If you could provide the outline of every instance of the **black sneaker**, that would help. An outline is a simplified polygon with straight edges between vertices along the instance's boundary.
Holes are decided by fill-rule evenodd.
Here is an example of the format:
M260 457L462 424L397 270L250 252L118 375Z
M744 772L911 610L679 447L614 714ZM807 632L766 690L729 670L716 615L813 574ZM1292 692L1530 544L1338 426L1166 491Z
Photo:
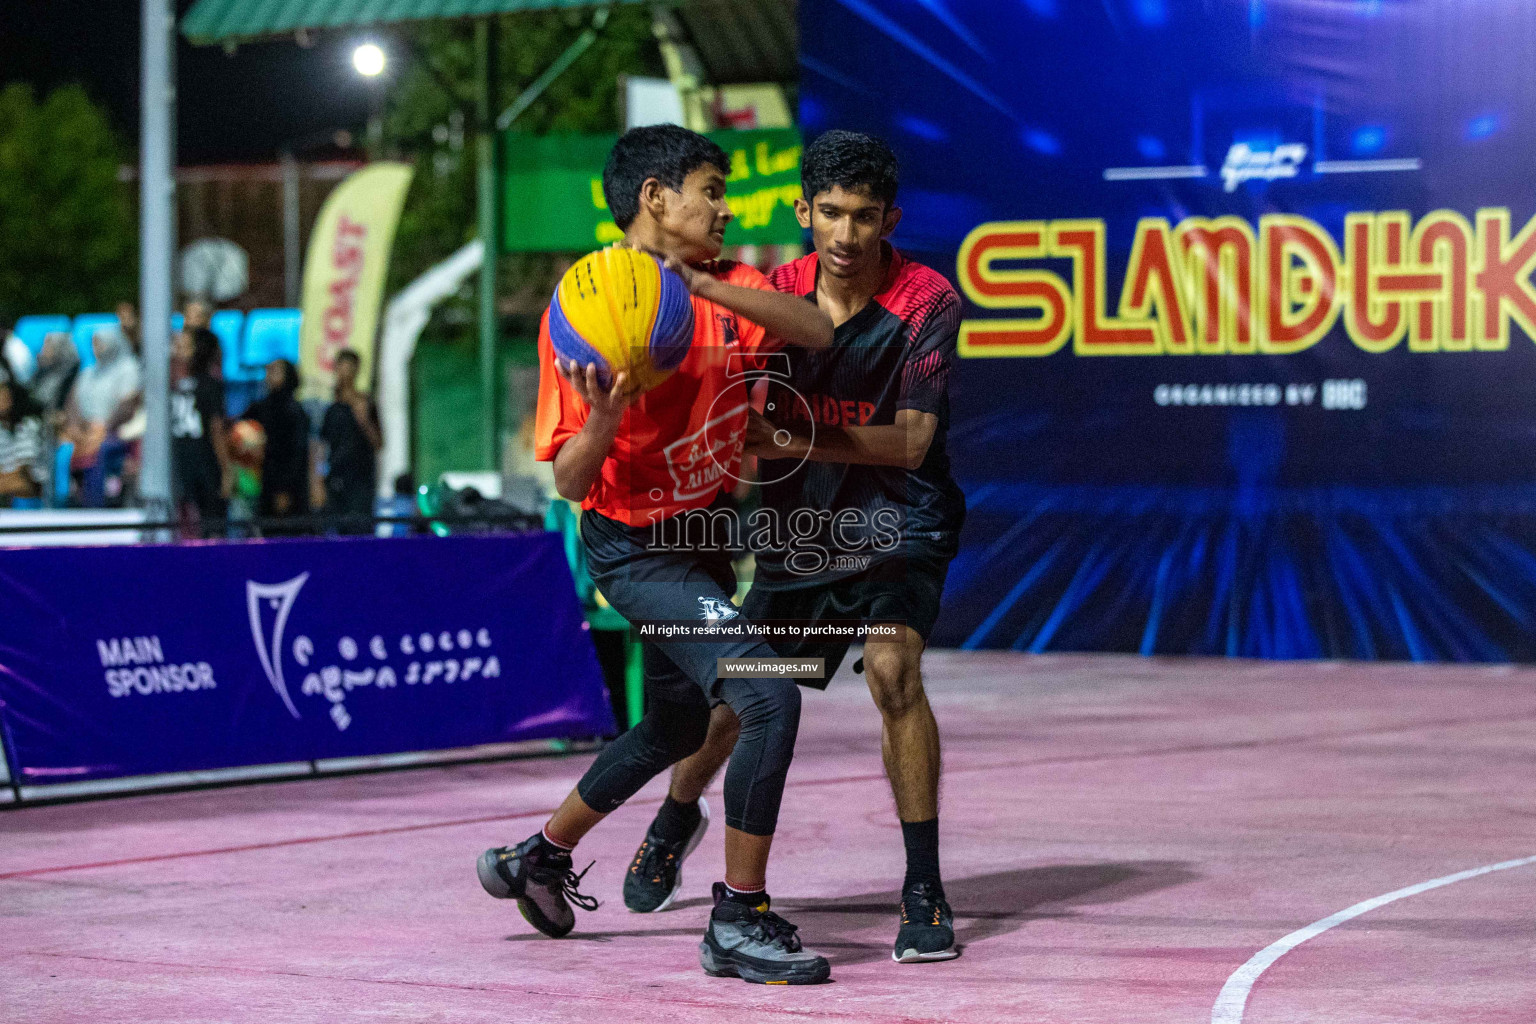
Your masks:
M901 924L893 951L893 960L899 963L912 963L947 960L960 956L955 948L951 909L944 896L942 886L930 881L912 883L904 892L901 905Z
M574 873L569 853L545 843L539 833L516 846L487 849L477 861L477 874L482 887L493 897L504 899L515 898L522 916L539 931L551 937L561 937L573 930L575 918L571 903L589 911L597 909L597 899L579 892L578 886L591 864L579 874Z
M666 843L656 837L654 822L638 850L624 879L623 898L625 906L633 913L650 913L664 911L672 904L681 886L683 861L697 848L708 828L710 817L708 803L701 797L698 803L700 821L690 835L680 843Z
M795 926L770 911L768 898L757 908L725 898L725 885L716 882L713 889L715 905L705 937L700 946L701 964L707 974L722 977L738 977L746 981L764 984L812 984L827 981L830 976L830 965L824 957L803 949Z

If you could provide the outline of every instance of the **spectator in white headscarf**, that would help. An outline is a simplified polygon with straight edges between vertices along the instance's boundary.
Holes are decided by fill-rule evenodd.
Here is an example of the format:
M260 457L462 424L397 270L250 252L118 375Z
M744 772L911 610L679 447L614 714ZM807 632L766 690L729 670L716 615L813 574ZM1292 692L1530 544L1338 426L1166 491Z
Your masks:
M119 329L108 327L96 331L93 337L94 364L79 371L66 407L65 426L60 439L74 443L71 470L84 474L82 500L90 508L102 504L109 481L120 477L127 446L115 436L118 428L130 418L142 400L141 369Z
M54 426L61 426L63 414L79 370L80 358L69 332L51 332L46 335L37 357L37 368L29 384L32 397L44 410L45 417L54 422Z

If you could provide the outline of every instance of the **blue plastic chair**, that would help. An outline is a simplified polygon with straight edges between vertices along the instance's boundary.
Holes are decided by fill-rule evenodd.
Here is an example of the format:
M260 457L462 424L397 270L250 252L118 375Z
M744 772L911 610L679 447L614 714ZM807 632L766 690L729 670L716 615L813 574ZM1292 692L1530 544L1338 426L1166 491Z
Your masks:
M246 413L251 405L261 397L263 384L261 380L236 380L225 382L225 414L232 420L242 418Z
M242 329L246 316L241 310L221 310L211 315L210 328L219 339L221 345L223 377L227 383L260 379L260 370L253 374L250 367L241 359Z
M34 357L38 355L48 334L59 332L68 332L72 329L70 317L59 315L28 315L18 319L13 328L14 332L27 347Z
M55 451L51 491L53 506L59 508L67 507L70 490L70 468L73 452L73 442L60 442Z
M243 350L241 360L245 366L264 369L267 364L276 358L285 358L297 365L299 361L299 343L301 315L299 310L288 308L253 309L247 316Z
M115 314L83 314L75 317L72 332L72 338L80 357L80 365L82 369L94 365L95 359L92 343L96 331L105 327L120 328L119 320Z
M374 512L375 516L400 517L410 517L416 510L416 503L411 495L396 495L389 497L374 497ZM411 524L402 522L378 524L375 529L376 536L408 536L411 530Z

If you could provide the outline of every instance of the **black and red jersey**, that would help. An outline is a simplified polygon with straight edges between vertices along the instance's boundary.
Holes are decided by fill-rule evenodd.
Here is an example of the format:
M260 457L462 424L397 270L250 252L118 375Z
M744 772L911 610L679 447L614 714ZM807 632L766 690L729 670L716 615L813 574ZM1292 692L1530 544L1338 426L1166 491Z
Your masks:
M788 379L771 375L764 413L771 421L801 435L816 429L893 424L898 410L913 409L937 416L938 424L924 461L917 469L814 461L760 460L763 506L772 510L787 539L783 545L748 544L757 551L756 585L778 588L812 585L859 572L881 558L919 550L952 558L964 516L964 497L951 476L945 441L949 422L948 379L955 354L960 315L960 298L943 276L887 247L889 268L880 292L859 312L836 329L833 345L824 350L787 349ZM818 260L814 253L773 270L769 279L775 289L815 300ZM819 527L812 537L812 516Z

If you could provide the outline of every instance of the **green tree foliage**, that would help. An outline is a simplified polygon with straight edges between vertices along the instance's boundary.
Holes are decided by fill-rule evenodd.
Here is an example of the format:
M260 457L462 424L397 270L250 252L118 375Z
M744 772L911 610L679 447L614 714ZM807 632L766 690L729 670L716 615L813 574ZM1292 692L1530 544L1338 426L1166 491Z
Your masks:
M117 177L121 157L105 113L77 85L56 89L39 104L29 86L14 83L0 92L0 326L28 313L77 313L110 309L115 302L132 297L136 289L136 235L130 198Z
M415 156L418 170L406 203L391 262L390 291L398 289L476 236L474 62L473 27L466 22L427 22L409 28L410 52L401 84L393 90L385 119L386 147ZM618 131L620 126L617 81L620 75L658 75L663 73L648 8L642 5L616 6L596 41L521 116L511 130L538 134ZM554 11L501 16L495 114L504 109L574 41L591 20L588 12ZM549 273L551 256L532 254L503 259L501 295L511 296L530 286L541 286ZM467 322L468 310L449 310L448 315Z

